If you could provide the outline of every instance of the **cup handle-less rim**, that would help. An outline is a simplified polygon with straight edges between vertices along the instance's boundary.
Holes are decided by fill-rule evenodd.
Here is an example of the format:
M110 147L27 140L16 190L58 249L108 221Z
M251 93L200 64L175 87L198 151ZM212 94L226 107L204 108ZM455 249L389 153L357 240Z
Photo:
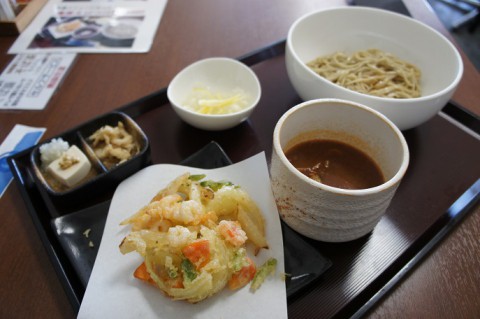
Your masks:
M298 104L284 113L275 126L273 137L273 150L292 173L298 178L314 187L317 187L333 193L344 195L357 196L364 196L380 192L395 186L401 181L408 167L410 157L408 145L403 135L397 126L385 116L379 112L359 103L338 99L315 99ZM350 190L334 187L321 183L309 178L296 169L287 158L280 143L280 133L284 123L290 115L300 109L305 108L318 103L324 104L329 103L337 103L348 104L359 108L369 112L378 117L393 130L400 143L403 151L403 157L401 165L394 176L382 184L371 188Z

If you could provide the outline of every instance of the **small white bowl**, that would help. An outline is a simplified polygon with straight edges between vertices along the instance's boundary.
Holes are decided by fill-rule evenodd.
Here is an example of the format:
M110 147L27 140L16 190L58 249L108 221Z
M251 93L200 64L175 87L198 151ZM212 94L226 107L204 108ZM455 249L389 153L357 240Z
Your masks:
M293 23L288 32L286 51L286 65L289 78L300 97L305 101L320 98L337 98L352 101L366 105L382 113L395 123L402 131L420 125L434 116L444 107L455 91L463 73L463 64L459 53L449 40L432 28L409 17L384 10L362 7L343 7L309 13L303 16ZM350 54L354 52L374 48L379 49L394 55L417 66L421 72L421 97L404 99L385 98L359 93L334 84L312 71L306 64L318 57L341 51Z
M176 75L171 82L167 90L167 96L174 110L181 119L193 126L200 129L215 131L231 128L246 120L250 115L259 101L261 94L261 88L260 83L255 73L246 65L234 59L221 57L215 57L198 61L188 66ZM185 107L185 102L192 93L195 88L200 86L207 87L214 92L231 92L239 89L245 92L248 101L248 105L238 112L226 114L201 114Z

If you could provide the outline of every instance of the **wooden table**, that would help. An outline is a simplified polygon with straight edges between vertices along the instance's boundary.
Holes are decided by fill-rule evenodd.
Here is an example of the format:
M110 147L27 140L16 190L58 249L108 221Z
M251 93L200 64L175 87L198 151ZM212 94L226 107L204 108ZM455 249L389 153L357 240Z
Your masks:
M146 54L102 54L80 55L65 80L44 111L0 111L0 137L2 141L16 123L47 128L44 138L54 136L95 116L112 110L165 87L177 72L187 65L199 59L214 56L237 57L286 37L287 31L292 22L303 14L316 9L345 5L343 0L260 1L252 0L241 1L227 0L171 0L167 6L150 52ZM390 293L376 305L367 316L374 318L380 317L411 318L471 318L480 316L480 253L480 238L477 233L480 228L480 208L478 204L462 223L421 263ZM15 185L11 185L0 201L0 222L3 232L0 241L0 274L1 278L0 299L0 318L73 318L75 314L70 305L27 212L26 207ZM474 66L463 55L465 67L464 77L453 99L475 114L480 114L480 92L478 88L480 77ZM449 35L426 2L415 0L404 0L406 5L414 17ZM2 68L13 58L5 53L16 38L10 37L0 38L0 50L4 53L0 58L0 64Z

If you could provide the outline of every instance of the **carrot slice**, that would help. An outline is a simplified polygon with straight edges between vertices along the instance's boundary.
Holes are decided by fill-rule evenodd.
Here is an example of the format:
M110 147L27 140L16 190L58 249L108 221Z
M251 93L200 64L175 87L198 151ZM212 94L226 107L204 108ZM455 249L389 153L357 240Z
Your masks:
M238 272L234 273L228 282L228 285L229 289L234 290L238 289L248 284L254 277L256 273L256 267L254 263L251 259L247 257L248 263L249 264L241 268Z
M140 264L134 272L134 277L141 280L151 284L156 285L154 280L151 277L144 262L141 264Z
M182 250L182 252L187 259L195 265L197 269L199 269L206 265L210 260L210 246L208 240L198 240L186 246Z

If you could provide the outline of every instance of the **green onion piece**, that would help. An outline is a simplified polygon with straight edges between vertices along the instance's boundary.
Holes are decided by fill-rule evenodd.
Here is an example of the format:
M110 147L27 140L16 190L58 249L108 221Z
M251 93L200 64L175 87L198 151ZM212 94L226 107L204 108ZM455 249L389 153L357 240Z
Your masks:
M250 288L252 292L254 292L258 289L259 289L267 277L269 275L274 273L276 268L277 262L278 261L274 258L269 258L263 265L258 268L256 273L252 281L251 286Z
M184 274L184 278L191 282L192 281L197 277L197 275L194 264L189 260L188 259L184 259L181 264L181 267Z
M232 186L233 184L233 183L226 181L216 182L212 181L208 180L210 181L204 181L199 184L203 187L207 187L213 190L214 191L216 191L220 189L225 186Z
M167 273L169 278L173 278L171 279L177 278L178 274L177 270L175 269L173 269L169 268L168 270L167 268Z
M189 178L190 180L195 181L199 181L206 177L206 175L204 174L197 174L195 175L190 175Z

